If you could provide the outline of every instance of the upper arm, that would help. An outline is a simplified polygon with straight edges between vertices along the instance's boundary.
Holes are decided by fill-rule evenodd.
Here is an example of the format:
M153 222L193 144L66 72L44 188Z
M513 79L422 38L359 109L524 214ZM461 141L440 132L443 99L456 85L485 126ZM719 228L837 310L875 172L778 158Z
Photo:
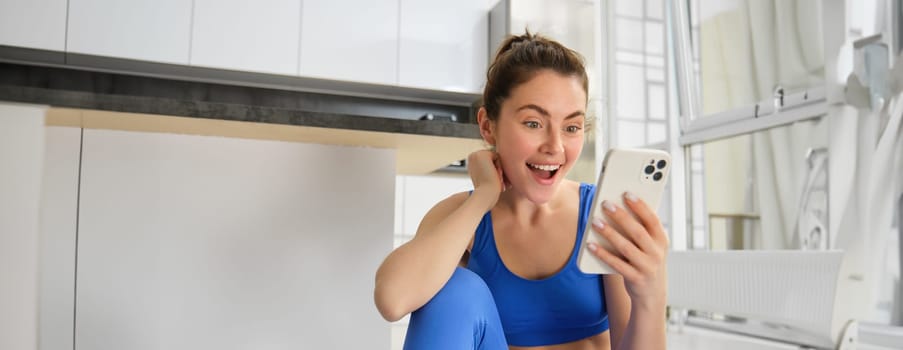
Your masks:
M432 229L439 224L454 211L459 208L470 195L468 192L461 192L452 195L441 201L432 207L424 216L419 225L413 240L428 235L435 230ZM466 251L468 251L472 248L473 242L473 233L471 233L471 237Z
M608 312L612 349L616 349L618 344L622 341L629 321L630 316L631 300L626 290L622 276L613 274L603 275L603 284L605 292L605 300L607 312Z

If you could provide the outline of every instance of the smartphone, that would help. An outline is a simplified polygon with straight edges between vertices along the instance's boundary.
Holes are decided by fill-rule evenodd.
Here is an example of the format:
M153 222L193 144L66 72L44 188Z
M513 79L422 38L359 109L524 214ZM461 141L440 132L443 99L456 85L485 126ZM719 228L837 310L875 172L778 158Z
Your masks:
M668 179L671 166L671 159L669 153L660 150L615 148L607 152L603 162L592 203L590 215L587 221L577 259L578 266L581 271L588 274L617 274L612 268L585 248L588 242L594 242L604 249L618 254L603 237L592 228L592 218L599 217L607 224L608 220L602 209L602 201L607 200L616 204L621 208L627 208L624 202L623 194L628 190L644 201L653 211L657 211L660 203L664 188Z

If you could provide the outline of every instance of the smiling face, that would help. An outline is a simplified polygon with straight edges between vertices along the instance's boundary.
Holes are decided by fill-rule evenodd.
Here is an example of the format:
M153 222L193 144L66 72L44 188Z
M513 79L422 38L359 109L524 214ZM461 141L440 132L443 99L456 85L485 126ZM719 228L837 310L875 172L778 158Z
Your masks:
M511 90L511 94L502 104L498 117L493 121L485 116L485 111L481 111L480 127L484 140L495 147L498 152L503 172L513 189L534 203L541 204L550 201L561 182L580 156L584 140L584 128L586 104L586 93L579 78L544 69L537 72L533 78Z

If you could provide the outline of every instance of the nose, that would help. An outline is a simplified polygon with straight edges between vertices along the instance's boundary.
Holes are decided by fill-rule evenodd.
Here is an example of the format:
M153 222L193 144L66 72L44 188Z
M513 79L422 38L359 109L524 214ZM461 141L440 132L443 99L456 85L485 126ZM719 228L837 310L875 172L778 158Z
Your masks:
M542 152L550 155L554 155L559 153L563 153L564 150L562 138L558 132L552 131L551 132L552 128L549 128L550 131L546 137L540 148L541 153Z

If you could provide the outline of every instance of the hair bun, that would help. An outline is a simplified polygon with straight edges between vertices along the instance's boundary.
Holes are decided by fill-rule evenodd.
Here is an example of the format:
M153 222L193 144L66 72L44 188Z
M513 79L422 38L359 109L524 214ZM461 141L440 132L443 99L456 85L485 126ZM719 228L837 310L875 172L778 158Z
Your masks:
M520 35L508 35L500 46L499 50L496 55L501 55L501 54L510 50L515 46L519 44L532 41L538 37L528 31L530 30L525 29L525 33Z

